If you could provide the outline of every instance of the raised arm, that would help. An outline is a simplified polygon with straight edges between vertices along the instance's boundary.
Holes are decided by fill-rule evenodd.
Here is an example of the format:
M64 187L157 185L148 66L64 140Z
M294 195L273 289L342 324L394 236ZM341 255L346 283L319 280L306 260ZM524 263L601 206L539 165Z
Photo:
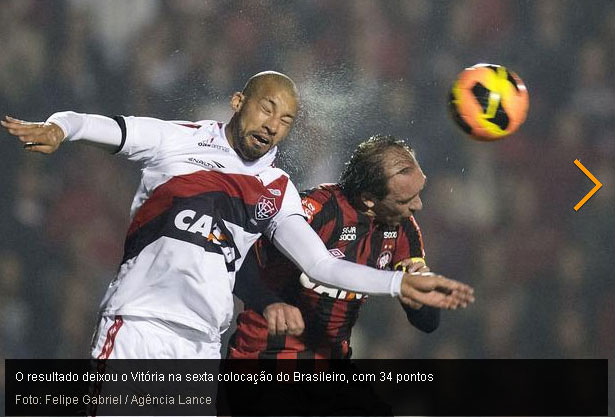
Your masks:
M471 287L456 281L431 273L404 273L400 271L383 271L332 257L319 237L301 216L289 216L281 221L272 238L275 246L311 278L317 281L340 288L351 291L380 295L400 296L401 301L406 304L412 301L440 308L453 309L466 306L474 300Z
M48 154L55 152L63 141L79 140L98 147L110 152L116 152L122 144L123 134L120 124L115 120L108 117L97 115L82 114L71 112L62 112L53 114L46 122L29 122L6 116L4 120L0 122L8 132L19 138L26 150Z
M186 128L179 124L148 117L131 117L117 116L112 118L104 116L78 113L68 111L55 113L44 122L28 122L8 117L1 124L6 128L8 132L18 137L23 144L26 150L49 154L55 152L62 143L76 141L104 149L108 152L120 154L130 160L146 164L155 159L164 140L170 140L177 131Z

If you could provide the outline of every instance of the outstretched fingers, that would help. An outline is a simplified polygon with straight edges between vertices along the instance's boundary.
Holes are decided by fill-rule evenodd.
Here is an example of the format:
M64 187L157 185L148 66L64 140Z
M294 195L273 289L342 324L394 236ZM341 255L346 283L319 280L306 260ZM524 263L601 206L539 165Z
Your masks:
M417 290L413 288L406 292L406 296L401 297L403 302L409 305L411 301L416 302L433 307L443 309L455 309L461 306L461 302L452 296L435 291L426 292Z
M402 285L402 300L407 299L437 308L449 309L464 308L474 301L473 289L467 285L433 273L410 273L405 276Z
M473 288L466 284L440 276L434 276L436 286L434 287L435 291L442 293L459 302L461 306L465 307L469 304L475 301Z
M4 120L0 120L0 124L11 134L16 136L22 143L25 150L44 153L48 154L53 152L57 149L64 138L64 132L56 125L52 123L36 122L29 122L17 119L6 115Z
M26 122L11 118L7 115L5 120L0 121L0 124L11 134L18 137L23 143L30 142L35 142L38 140L43 139L46 134L46 130L42 123L34 123Z

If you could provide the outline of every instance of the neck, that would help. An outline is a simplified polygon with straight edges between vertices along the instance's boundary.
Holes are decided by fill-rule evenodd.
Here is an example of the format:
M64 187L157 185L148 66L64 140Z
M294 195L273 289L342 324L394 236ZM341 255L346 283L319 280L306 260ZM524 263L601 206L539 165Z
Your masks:
M236 150L235 147L235 141L233 136L233 132L236 121L235 122L235 117L232 117L228 124L225 127L225 135L231 147Z

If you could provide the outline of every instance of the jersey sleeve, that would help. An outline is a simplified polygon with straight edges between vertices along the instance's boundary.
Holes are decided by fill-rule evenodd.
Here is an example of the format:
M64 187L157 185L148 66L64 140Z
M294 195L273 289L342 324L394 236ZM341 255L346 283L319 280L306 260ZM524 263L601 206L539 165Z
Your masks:
M394 265L403 260L408 258L412 258L417 261L421 260L425 263L425 254L421 230L413 216L411 217L401 223L401 233L399 234L397 246L393 260Z
M124 156L131 160L146 163L155 158L164 140L171 140L182 126L174 123L153 118L116 116L111 118L105 116L89 114L83 114L70 111L55 113L49 117L47 121L58 125L64 133L66 142L78 141L102 148Z
M320 238L308 224L305 220L294 216L288 216L280 224L272 239L277 248L297 265L305 274L315 281L349 291L381 295L387 294L393 296L400 296L403 275L402 271L384 271L336 258L332 256Z
M418 310L413 309L409 306L400 303L406 314L408 321L416 328L426 333L430 333L434 331L439 327L440 321L440 309L433 307L424 305Z
M71 111L64 111L52 114L47 120L48 123L53 123L60 127L64 134L64 140L69 142L78 141L103 149L110 152L116 152L121 142L122 133L119 126L114 119L101 115L78 113Z
M336 220L340 215L335 199L335 195L329 190L321 188L316 188L300 193L302 200L302 205L309 224L321 238L326 245L330 244L329 240L336 224Z
M316 231L319 225L323 223L323 217L326 217L327 208L331 199L333 196L331 192L327 190L319 188L315 188L300 193L303 209L308 221Z
M147 163L155 158L166 137L172 136L180 126L173 123L153 118L143 117L133 117L115 116L114 119L119 125L122 132L122 140L119 148L116 153L120 155L126 156L129 160Z
M406 221L402 222L402 227L401 240L398 245L394 258L394 264L410 257L414 261L422 260L425 264L425 254L422 236L420 228L414 217L410 217ZM440 319L440 309L433 307L424 305L420 309L416 310L406 305L400 303L406 314L408 321L416 328L426 333L430 333L434 331L439 327Z

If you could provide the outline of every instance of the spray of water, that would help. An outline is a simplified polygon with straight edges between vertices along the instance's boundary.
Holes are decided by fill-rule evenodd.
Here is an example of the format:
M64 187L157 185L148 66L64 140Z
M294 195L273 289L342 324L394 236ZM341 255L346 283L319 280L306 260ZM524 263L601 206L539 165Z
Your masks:
M357 71L342 66L335 69L321 69L298 77L301 107L294 129L290 136L281 146L278 165L287 171L300 189L310 187L323 182L336 182L345 162L357 144L368 137L378 133L390 133L382 109L383 95L395 88L404 88L402 81L394 85L357 78Z

